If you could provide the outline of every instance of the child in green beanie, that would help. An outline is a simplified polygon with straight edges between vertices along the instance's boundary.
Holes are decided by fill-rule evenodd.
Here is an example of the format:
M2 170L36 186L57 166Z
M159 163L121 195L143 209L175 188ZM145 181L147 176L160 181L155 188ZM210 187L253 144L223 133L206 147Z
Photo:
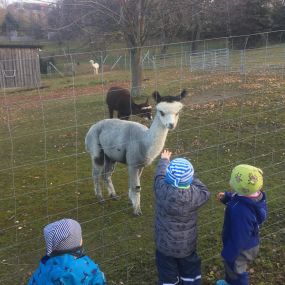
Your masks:
M225 280L218 280L216 285L249 285L249 277L246 270L248 263L256 258L259 250L259 227L265 220L267 216L266 194L262 191L263 183L263 173L261 169L246 164L242 164L235 167L232 172L230 180L230 185L235 192L220 192L217 196L218 200L226 205L222 236L223 246L221 254L224 262L225 272Z

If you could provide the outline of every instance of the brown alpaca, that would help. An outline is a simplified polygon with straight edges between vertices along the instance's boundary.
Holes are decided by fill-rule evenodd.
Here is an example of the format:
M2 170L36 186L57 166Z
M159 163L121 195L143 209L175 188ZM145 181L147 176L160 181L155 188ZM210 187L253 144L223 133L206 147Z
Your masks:
M136 104L133 100L130 94L129 90L125 89L121 87L111 87L108 91L107 93L106 102L108 106L110 118L113 118L113 112L116 111L118 112L117 117L120 119L129 120L130 115L137 115L141 117L149 120L153 118L151 114L152 108L149 104L147 99L145 103L140 104Z

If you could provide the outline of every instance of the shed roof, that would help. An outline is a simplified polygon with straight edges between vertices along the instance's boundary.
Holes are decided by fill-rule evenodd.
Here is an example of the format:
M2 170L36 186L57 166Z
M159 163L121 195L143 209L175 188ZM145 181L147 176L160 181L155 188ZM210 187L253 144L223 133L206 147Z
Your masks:
M13 43L9 44L11 43L8 43L4 44L0 44L0 48L28 48L33 49L42 48L42 45L36 44L25 44Z

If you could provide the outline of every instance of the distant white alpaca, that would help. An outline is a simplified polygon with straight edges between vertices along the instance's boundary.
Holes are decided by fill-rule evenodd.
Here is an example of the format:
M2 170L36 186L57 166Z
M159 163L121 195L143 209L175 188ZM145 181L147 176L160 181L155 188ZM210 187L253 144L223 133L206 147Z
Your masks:
M155 158L160 154L164 146L166 139L169 130L176 127L179 117L179 113L183 106L179 101L188 94L184 89L181 94L177 96L173 96L161 97L158 92L154 92L153 96L157 103L156 108L156 114L152 124L149 129L144 125L134 122L115 119L108 119L102 120L92 126L87 133L85 140L86 149L90 154L93 168L94 190L99 201L104 201L101 187L99 181L100 176L102 175L107 186L110 197L116 199L117 197L111 178L115 163L119 162L127 164L129 177L129 197L132 202L134 214L141 215L140 200L140 190L141 192L140 178L144 167L150 165Z
M94 75L98 75L99 65L96 61L95 63L94 60L90 60L89 62L90 62L92 66L94 71Z

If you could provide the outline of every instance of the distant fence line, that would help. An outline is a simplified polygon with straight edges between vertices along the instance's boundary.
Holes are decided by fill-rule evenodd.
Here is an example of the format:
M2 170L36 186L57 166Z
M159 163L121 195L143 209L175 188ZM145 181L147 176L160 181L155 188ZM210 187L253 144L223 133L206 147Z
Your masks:
M283 74L285 67L285 30L276 31L237 36L225 37L175 43L151 45L142 46L142 54L141 63L144 70L154 70L162 68L188 68L190 72L213 72L217 71L221 72L242 74L268 72L275 74ZM91 59L99 63L101 72L116 70L131 71L131 58L130 54L134 48L123 48L110 50L73 53L66 53L64 50L61 54L53 55L54 66L65 75L81 74L93 71L89 63ZM55 68L49 68L49 74L53 73L60 74ZM73 66L67 68L66 64L72 62ZM85 64L85 71L82 66ZM44 56L43 52L40 56Z
M162 68L184 68L189 69L189 72L218 72L243 74L267 72L284 76L285 64L285 30L279 33L267 33L237 37L197 41L197 51L193 51L192 42L173 43L166 45L156 45L143 47L141 62L143 70L158 70ZM128 48L122 49L88 52L76 53L67 53L63 50L61 54L52 55L48 55L41 50L31 49L17 49L13 48L13 53L3 47L0 51L0 88L21 87L36 87L41 85L41 74L45 74L55 76L71 76L83 74L93 74L93 70L89 62L92 59L100 65L100 72L120 70L127 71L131 71L131 49ZM270 41L272 37L281 39L278 44Z
M202 51L194 52L181 50L177 44L177 52L172 51L164 54L158 54L156 50L144 50L141 62L144 70L153 70L163 68L189 68L189 72L212 72L216 71L228 73L232 73L245 74L255 72L259 72L284 73L285 65L285 46L267 47L252 49L246 49L238 50L226 48L216 49L209 49ZM130 57L127 51L123 50L121 54L116 53L115 55L110 52L101 57L97 56L97 61L100 65L102 73L102 67L104 71L121 70L130 71ZM56 73L60 75L56 70L65 70L66 62L59 66L56 62L61 62L57 56L53 67L48 69L48 74ZM80 65L74 56L72 65L73 72L64 72L65 75L80 74ZM81 54L80 61L91 67L89 64L90 55L86 53L85 61Z

